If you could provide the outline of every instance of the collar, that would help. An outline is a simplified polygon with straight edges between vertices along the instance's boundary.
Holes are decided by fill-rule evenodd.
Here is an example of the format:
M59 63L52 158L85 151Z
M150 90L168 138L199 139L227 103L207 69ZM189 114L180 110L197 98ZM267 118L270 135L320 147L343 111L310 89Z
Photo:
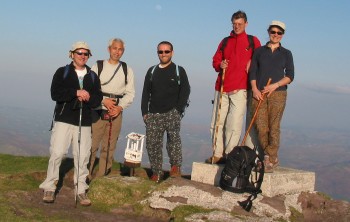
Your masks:
M242 36L246 36L247 35L245 31L239 34L237 34L232 30L230 34L230 37L240 38Z
M267 45L271 42L269 40L265 45L264 47L269 49L271 48ZM281 50L282 45L281 44L280 42L279 45L276 49Z

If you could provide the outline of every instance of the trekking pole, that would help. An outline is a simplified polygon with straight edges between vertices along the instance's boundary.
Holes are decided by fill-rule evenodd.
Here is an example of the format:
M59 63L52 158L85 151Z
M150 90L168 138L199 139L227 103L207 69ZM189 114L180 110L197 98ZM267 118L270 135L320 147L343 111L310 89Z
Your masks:
M82 101L80 101L80 107L79 124L78 141L78 158L77 163L78 161L76 180L76 185L75 202L75 208L77 207L78 195L79 176L80 170L79 171L80 165L80 156L81 140L81 130L82 114Z
M244 146L245 142L246 139L253 124L257 115L258 109L260 108L262 101L263 100L259 100L259 102L257 106L254 114L249 125L248 129L247 129L244 137L242 141L241 146ZM266 85L267 87L270 84L271 80L271 79L270 77ZM266 93L265 92L262 96L264 99L264 97Z
M219 103L217 111L217 117L215 125L215 131L213 147L213 155L211 159L211 164L213 164L215 149L216 151L216 146L218 130L219 126L218 126L220 118L221 106L222 100L223 88L225 75L226 69L223 69L221 82L220 91Z
M112 124L112 119L110 115L109 117L109 130L108 143L107 150L106 163L105 170L105 174L104 174L105 176L108 175L107 165L108 165L109 158L110 142L111 138Z

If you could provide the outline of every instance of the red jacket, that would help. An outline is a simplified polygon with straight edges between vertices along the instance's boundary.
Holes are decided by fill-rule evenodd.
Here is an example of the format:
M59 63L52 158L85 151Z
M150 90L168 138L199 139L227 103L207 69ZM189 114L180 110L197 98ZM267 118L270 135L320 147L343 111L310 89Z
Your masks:
M248 71L252 55L253 50L249 46L249 41L246 32L237 35L231 32L230 36L232 37L228 39L225 49L224 47L224 53L221 52L221 46L224 41L221 41L215 54L213 57L213 66L215 71L219 72L218 77L216 81L215 90L220 91L221 83L221 71L220 65L221 61L225 59L229 61L228 66L225 73L223 92L230 92L236 90L243 89L247 89L248 85ZM261 46L260 41L254 36L253 40L254 42L254 48L257 48Z

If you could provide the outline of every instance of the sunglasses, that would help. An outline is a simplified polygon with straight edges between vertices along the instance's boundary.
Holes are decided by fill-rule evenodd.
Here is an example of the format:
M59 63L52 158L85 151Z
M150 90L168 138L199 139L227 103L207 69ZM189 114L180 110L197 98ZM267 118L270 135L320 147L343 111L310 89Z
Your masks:
M75 53L77 53L75 54L82 56L80 55L89 56L89 53L78 52L74 52Z
M279 31L271 31L268 33L272 34L276 34L277 33L279 35L283 35L283 32Z
M164 50L166 51L160 50L156 51L159 53L157 54L164 54L162 53L168 54L172 51L168 50Z

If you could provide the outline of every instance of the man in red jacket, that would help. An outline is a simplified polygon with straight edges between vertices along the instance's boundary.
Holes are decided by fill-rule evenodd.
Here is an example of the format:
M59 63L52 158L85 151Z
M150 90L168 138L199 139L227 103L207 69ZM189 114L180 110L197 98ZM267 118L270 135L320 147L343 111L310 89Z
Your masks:
M219 72L216 82L215 89L215 95L211 126L211 133L214 151L213 156L207 159L206 162L216 164L225 162L224 154L228 154L233 148L239 144L242 128L244 118L247 108L248 71L254 49L261 46L260 41L254 36L248 36L245 30L248 25L246 13L242 11L238 11L233 14L231 19L233 28L229 37L221 41L213 58L213 66L215 71ZM220 103L221 107L219 108Z

